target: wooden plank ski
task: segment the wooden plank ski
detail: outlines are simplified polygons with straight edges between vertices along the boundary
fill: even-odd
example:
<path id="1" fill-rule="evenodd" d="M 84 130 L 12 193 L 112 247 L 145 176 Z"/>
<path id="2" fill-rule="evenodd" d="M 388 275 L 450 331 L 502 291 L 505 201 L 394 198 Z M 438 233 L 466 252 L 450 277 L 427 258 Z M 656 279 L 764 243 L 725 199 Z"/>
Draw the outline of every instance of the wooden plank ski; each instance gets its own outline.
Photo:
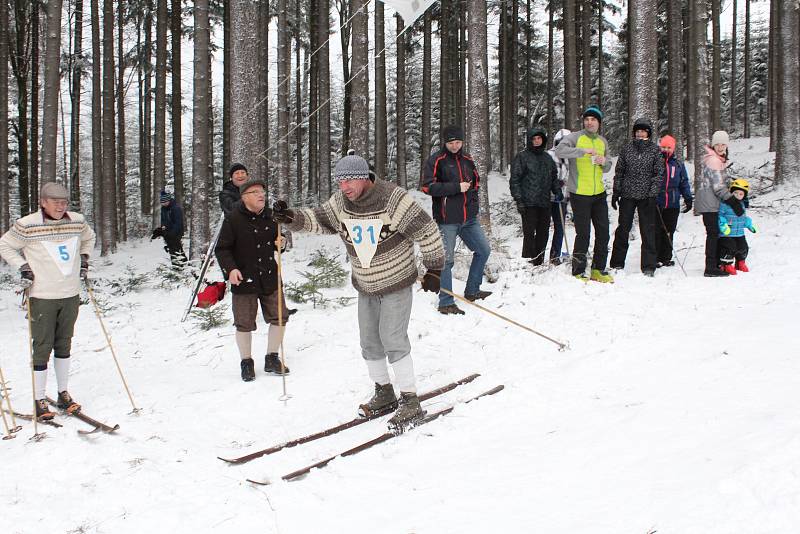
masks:
<path id="1" fill-rule="evenodd" d="M 38 423 L 43 424 L 57 428 L 62 428 L 63 425 L 51 419 L 52 420 L 39 420 Z M 33 421 L 33 416 L 29 414 L 20 413 L 15 411 L 14 410 L 13 415 L 18 418 L 29 421 Z M 3 411 L 6 413 L 13 413 L 4 409 Z"/>
<path id="2" fill-rule="evenodd" d="M 345 451 L 315 463 L 282 476 L 282 480 L 289 481 L 293 480 L 307 474 L 312 470 L 316 468 L 322 468 L 338 457 L 344 457 L 353 455 L 396 437 L 405 432 L 402 430 L 397 429 L 388 432 Z M 423 418 L 410 427 L 404 430 L 410 430 L 434 420 L 453 411 L 456 405 L 461 403 L 460 402 L 440 410 L 426 414 Z M 498 385 L 491 389 L 468 399 L 462 403 L 468 403 L 486 396 L 492 395 L 504 389 L 504 385 Z M 269 481 L 258 481 L 251 479 L 245 479 L 250 483 L 261 486 L 271 485 Z"/>
<path id="3" fill-rule="evenodd" d="M 99 430 L 108 433 L 112 433 L 119 429 L 119 424 L 112 426 L 98 421 L 80 411 L 69 414 L 66 411 L 59 408 L 54 400 L 46 396 L 47 401 L 53 406 L 57 408 L 62 414 L 68 415 L 76 418 L 95 428 L 92 431 L 78 430 L 79 434 L 91 434 Z"/>
<path id="4" fill-rule="evenodd" d="M 284 449 L 312 441 L 335 434 L 344 430 L 357 426 L 390 413 L 394 410 L 388 409 L 367 417 L 357 417 L 352 420 L 297 439 L 292 440 L 236 458 L 227 458 L 219 457 L 217 458 L 230 464 L 243 464 L 266 455 L 272 454 Z M 421 402 L 451 391 L 457 387 L 472 382 L 481 375 L 477 374 L 472 374 L 452 383 L 419 395 L 419 398 Z"/>

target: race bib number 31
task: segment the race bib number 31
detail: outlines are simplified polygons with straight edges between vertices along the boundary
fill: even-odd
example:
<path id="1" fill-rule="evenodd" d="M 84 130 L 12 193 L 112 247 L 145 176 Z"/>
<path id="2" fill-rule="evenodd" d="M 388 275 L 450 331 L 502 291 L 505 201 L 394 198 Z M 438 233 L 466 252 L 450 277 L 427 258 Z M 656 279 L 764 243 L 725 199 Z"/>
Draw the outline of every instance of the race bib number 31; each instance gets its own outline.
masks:
<path id="1" fill-rule="evenodd" d="M 346 219 L 342 221 L 347 229 L 356 253 L 361 263 L 362 267 L 369 268 L 376 251 L 383 222 L 381 219 Z"/>
<path id="2" fill-rule="evenodd" d="M 70 275 L 73 271 L 76 262 L 75 257 L 77 253 L 77 249 L 78 237 L 74 237 L 62 242 L 48 242 L 46 241 L 42 243 L 45 248 L 64 276 Z"/>

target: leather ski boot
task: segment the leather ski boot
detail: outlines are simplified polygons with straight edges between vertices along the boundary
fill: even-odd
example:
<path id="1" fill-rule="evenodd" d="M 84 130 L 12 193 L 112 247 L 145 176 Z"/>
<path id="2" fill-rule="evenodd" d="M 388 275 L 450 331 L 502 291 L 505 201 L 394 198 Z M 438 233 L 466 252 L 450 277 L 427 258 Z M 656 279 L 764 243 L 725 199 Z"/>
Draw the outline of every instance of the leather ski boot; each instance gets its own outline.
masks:
<path id="1" fill-rule="evenodd" d="M 375 383 L 375 392 L 371 399 L 365 403 L 360 405 L 358 412 L 361 417 L 374 417 L 395 409 L 398 405 L 397 398 L 391 383 L 383 385 Z"/>
<path id="2" fill-rule="evenodd" d="M 411 427 L 424 416 L 425 412 L 421 408 L 419 399 L 416 393 L 408 392 L 402 392 L 399 401 L 399 406 L 393 417 L 388 422 L 390 428 L 396 431 L 403 431 Z"/>
<path id="3" fill-rule="evenodd" d="M 55 416 L 55 414 L 49 410 L 48 403 L 46 399 L 40 399 L 36 401 L 36 416 L 38 420 L 43 421 L 52 420 Z"/>
<path id="4" fill-rule="evenodd" d="M 289 367 L 284 365 L 282 366 L 280 358 L 278 353 L 268 353 L 265 357 L 265 361 L 264 370 L 266 373 L 279 376 L 283 374 L 289 376 L 290 372 Z"/>
<path id="5" fill-rule="evenodd" d="M 70 394 L 66 390 L 58 393 L 57 402 L 56 404 L 59 409 L 65 410 L 68 414 L 72 414 L 81 411 L 81 405 L 74 401 Z"/>

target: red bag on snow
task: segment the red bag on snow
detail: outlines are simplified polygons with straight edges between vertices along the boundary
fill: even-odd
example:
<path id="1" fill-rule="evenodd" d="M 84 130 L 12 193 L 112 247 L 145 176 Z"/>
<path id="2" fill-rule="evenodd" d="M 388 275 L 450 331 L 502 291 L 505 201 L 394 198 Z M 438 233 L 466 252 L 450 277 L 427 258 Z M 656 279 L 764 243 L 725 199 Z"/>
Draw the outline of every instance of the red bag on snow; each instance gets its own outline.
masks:
<path id="1" fill-rule="evenodd" d="M 206 286 L 204 290 L 198 293 L 196 306 L 200 308 L 207 308 L 212 306 L 223 299 L 226 291 L 226 282 L 211 282 Z"/>

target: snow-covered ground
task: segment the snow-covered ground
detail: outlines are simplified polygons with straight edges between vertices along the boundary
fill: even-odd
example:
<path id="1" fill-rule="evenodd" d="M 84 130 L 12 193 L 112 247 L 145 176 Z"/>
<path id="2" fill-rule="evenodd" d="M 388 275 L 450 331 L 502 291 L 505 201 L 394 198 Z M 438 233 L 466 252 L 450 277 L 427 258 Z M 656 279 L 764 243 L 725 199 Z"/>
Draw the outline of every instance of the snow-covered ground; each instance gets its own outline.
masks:
<path id="1" fill-rule="evenodd" d="M 279 533 L 441 533 L 516 532 L 557 533 L 787 533 L 800 525 L 800 357 L 800 342 L 793 320 L 800 294 L 799 191 L 782 191 L 753 199 L 750 212 L 761 232 L 749 236 L 751 272 L 722 280 L 702 277 L 704 232 L 700 218 L 682 214 L 675 240 L 688 277 L 676 265 L 646 279 L 639 271 L 639 241 L 632 242 L 626 268 L 613 285 L 577 282 L 565 266 L 535 271 L 518 257 L 522 240 L 509 238 L 510 257 L 485 306 L 570 345 L 563 353 L 551 343 L 469 306 L 464 317 L 438 315 L 432 294 L 416 292 L 410 330 L 421 392 L 477 371 L 482 377 L 428 403 L 433 410 L 504 383 L 505 391 L 469 404 L 458 404 L 452 414 L 360 454 L 340 459 L 296 482 L 282 482 L 280 476 L 385 432 L 384 422 L 374 422 L 240 466 L 226 465 L 216 456 L 237 456 L 350 419 L 372 388 L 360 356 L 355 305 L 329 310 L 302 305 L 289 324 L 285 345 L 290 401 L 280 402 L 281 380 L 257 370 L 256 382 L 242 383 L 231 324 L 205 332 L 179 320 L 189 291 L 147 288 L 121 296 L 103 295 L 114 306 L 105 319 L 141 414 L 134 417 L 92 308 L 84 305 L 76 329 L 70 390 L 89 415 L 122 426 L 115 435 L 79 436 L 80 421 L 60 419 L 64 429 L 45 428 L 48 438 L 34 444 L 29 422 L 14 440 L 0 442 L 0 533 L 274 532 Z M 9 288 L 0 291 L 0 356 L 16 410 L 30 412 L 27 322 Z M 95 278 L 126 278 L 126 268 L 149 273 L 166 258 L 159 242 L 131 242 L 109 259 L 95 260 Z M 287 282 L 299 279 L 311 254 L 320 247 L 343 252 L 337 237 L 295 236 L 295 248 L 284 257 Z M 494 200 L 508 193 L 507 181 L 497 174 L 489 182 Z M 266 328 L 260 322 L 255 353 L 264 353 Z M 245 478 L 273 481 L 271 486 L 254 487 Z M 350 285 L 329 295 L 355 295 Z M 498 228 L 498 235 L 513 236 L 513 228 Z"/>

